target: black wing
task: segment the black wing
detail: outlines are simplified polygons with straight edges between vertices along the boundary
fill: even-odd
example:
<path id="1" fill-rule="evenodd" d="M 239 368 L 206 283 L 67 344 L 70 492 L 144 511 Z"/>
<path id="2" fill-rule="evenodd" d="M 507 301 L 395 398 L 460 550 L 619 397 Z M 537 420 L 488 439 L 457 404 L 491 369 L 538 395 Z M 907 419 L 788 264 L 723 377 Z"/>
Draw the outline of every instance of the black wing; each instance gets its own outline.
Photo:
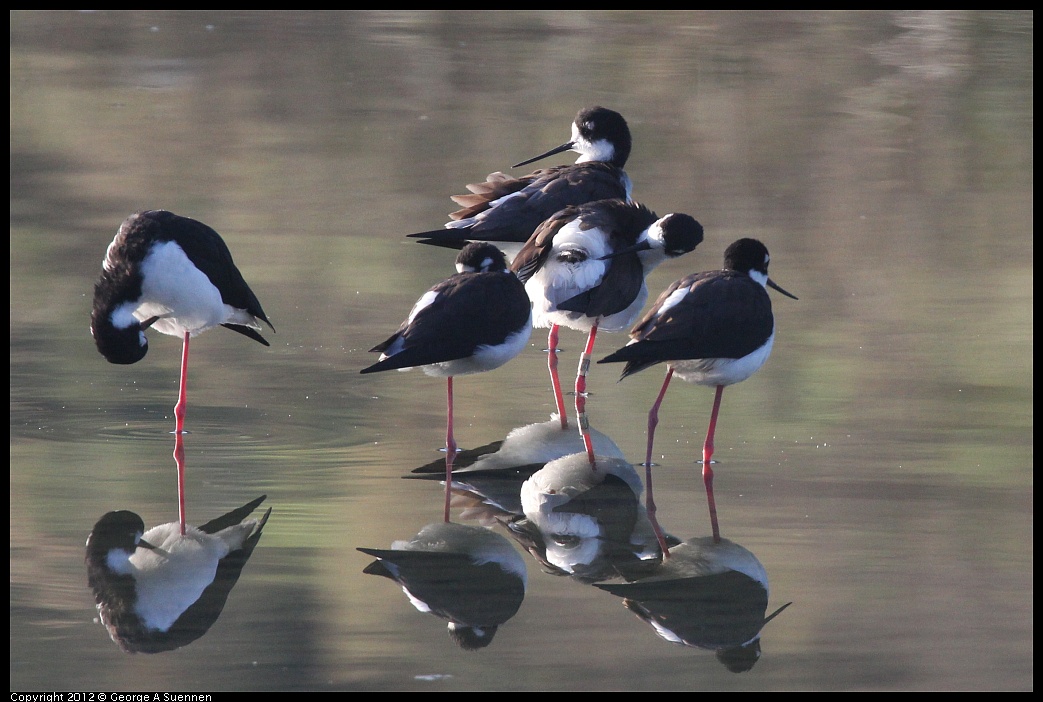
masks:
<path id="1" fill-rule="evenodd" d="M 509 333 L 520 330 L 532 311 L 522 283 L 515 275 L 503 272 L 457 274 L 431 289 L 438 294 L 434 301 L 417 313 L 412 322 L 404 323 L 397 332 L 371 350 L 383 352 L 400 338 L 404 341 L 403 350 L 362 370 L 367 373 L 446 362 L 471 356 L 478 346 L 501 344 Z"/>

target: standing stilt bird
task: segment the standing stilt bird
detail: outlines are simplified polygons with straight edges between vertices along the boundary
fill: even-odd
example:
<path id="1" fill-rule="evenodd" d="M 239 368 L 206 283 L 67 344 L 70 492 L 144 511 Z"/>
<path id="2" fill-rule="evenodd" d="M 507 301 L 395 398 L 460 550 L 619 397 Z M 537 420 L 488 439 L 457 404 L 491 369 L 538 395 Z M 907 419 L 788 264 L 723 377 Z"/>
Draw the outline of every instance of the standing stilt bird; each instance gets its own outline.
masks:
<path id="1" fill-rule="evenodd" d="M 588 333 L 588 342 L 580 363 L 575 386 L 577 402 L 583 397 L 586 389 L 586 372 L 598 328 L 613 332 L 627 329 L 640 312 L 648 297 L 646 277 L 659 263 L 692 251 L 703 239 L 702 225 L 685 213 L 671 213 L 661 218 L 642 204 L 613 199 L 568 207 L 554 214 L 540 226 L 515 258 L 512 267 L 526 284 L 526 289 L 533 304 L 533 327 L 549 327 L 550 368 L 557 409 L 564 425 L 565 415 L 556 369 L 556 344 L 559 325 Z"/>
<path id="2" fill-rule="evenodd" d="M 225 326 L 268 347 L 268 343 L 258 332 L 262 321 L 274 330 L 256 297 L 235 265 L 225 243 L 217 232 L 201 222 L 160 209 L 131 215 L 121 225 L 105 256 L 101 278 L 96 285 L 91 322 L 91 330 L 99 351 L 110 363 L 131 364 L 142 359 L 149 350 L 145 330 L 152 328 L 161 333 L 183 337 L 183 346 L 179 400 L 175 407 L 176 433 L 183 433 L 187 397 L 187 375 L 189 339 L 217 325 Z"/>
<path id="3" fill-rule="evenodd" d="M 466 186 L 472 193 L 451 198 L 463 208 L 450 214 L 450 221 L 445 228 L 408 235 L 424 243 L 458 249 L 469 241 L 488 241 L 514 244 L 513 250 L 528 240 L 542 222 L 564 207 L 611 198 L 629 200 L 631 190 L 630 180 L 623 169 L 631 151 L 631 135 L 626 122 L 620 114 L 597 105 L 581 110 L 573 122 L 571 140 L 538 156 L 514 165 L 519 167 L 561 152 L 570 150 L 579 153 L 576 163 L 538 170 L 516 179 L 501 172 L 491 173 L 484 182 Z"/>
<path id="4" fill-rule="evenodd" d="M 654 433 L 658 420 L 658 411 L 673 373 L 690 383 L 716 387 L 715 399 L 702 454 L 704 482 L 710 509 L 714 538 L 719 538 L 712 487 L 713 474 L 711 463 L 714 447 L 714 433 L 724 387 L 747 379 L 765 363 L 771 351 L 775 334 L 775 326 L 767 286 L 793 299 L 798 299 L 774 283 L 767 274 L 770 257 L 765 246 L 755 239 L 745 238 L 735 242 L 726 249 L 723 269 L 690 275 L 675 282 L 660 295 L 653 307 L 634 327 L 629 344 L 602 359 L 598 363 L 626 362 L 621 379 L 660 362 L 668 363 L 668 370 L 660 393 L 649 413 L 646 467 L 650 474 Z"/>
<path id="5" fill-rule="evenodd" d="M 446 489 L 445 522 L 448 518 L 452 464 L 457 448 L 453 431 L 453 376 L 478 373 L 498 368 L 522 351 L 531 335 L 531 306 L 523 284 L 507 267 L 504 253 L 489 243 L 472 243 L 462 249 L 457 259 L 458 273 L 435 286 L 419 299 L 406 319 L 394 334 L 370 351 L 382 353 L 378 362 L 362 370 L 363 374 L 396 369 L 404 371 L 420 365 L 426 375 L 447 378 Z"/>

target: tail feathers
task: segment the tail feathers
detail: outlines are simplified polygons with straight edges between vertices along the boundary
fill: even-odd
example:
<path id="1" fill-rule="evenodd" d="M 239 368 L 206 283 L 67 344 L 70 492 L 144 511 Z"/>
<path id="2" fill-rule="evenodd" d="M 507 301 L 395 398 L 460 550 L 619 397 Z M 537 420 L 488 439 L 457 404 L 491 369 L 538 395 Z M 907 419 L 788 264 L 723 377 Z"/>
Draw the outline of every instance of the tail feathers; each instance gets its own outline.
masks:
<path id="1" fill-rule="evenodd" d="M 407 235 L 408 238 L 417 238 L 422 240 L 418 243 L 459 250 L 465 247 L 471 239 L 468 236 L 470 228 L 448 228 L 425 231 Z"/>
<path id="2" fill-rule="evenodd" d="M 360 374 L 365 374 L 384 371 L 418 367 L 447 362 L 466 358 L 468 354 L 462 350 L 458 353 L 434 354 L 427 348 L 409 347 L 361 370 Z"/>
<path id="3" fill-rule="evenodd" d="M 622 362 L 626 363 L 619 379 L 620 381 L 631 375 L 661 362 L 659 359 L 650 359 L 637 357 L 633 350 L 633 346 L 626 346 L 598 361 L 599 364 L 605 363 Z"/>
<path id="4" fill-rule="evenodd" d="M 620 381 L 633 374 L 641 371 L 658 363 L 660 361 L 641 361 L 635 360 L 627 363 L 619 379 Z"/>
<path id="5" fill-rule="evenodd" d="M 260 343 L 265 346 L 271 346 L 254 328 L 242 325 L 229 323 L 227 324 L 223 324 L 224 327 L 248 337 Z"/>
<path id="6" fill-rule="evenodd" d="M 426 239 L 422 239 L 417 243 L 458 250 L 463 249 L 470 241 L 466 239 L 443 239 L 430 238 Z M 421 235 L 409 235 L 415 237 Z"/>
<path id="7" fill-rule="evenodd" d="M 226 528 L 240 524 L 245 519 L 266 499 L 267 495 L 263 495 L 241 507 L 231 511 L 200 526 L 199 529 L 205 533 L 209 534 L 213 534 Z M 263 525 L 271 511 L 270 508 L 261 521 L 260 527 Z"/>

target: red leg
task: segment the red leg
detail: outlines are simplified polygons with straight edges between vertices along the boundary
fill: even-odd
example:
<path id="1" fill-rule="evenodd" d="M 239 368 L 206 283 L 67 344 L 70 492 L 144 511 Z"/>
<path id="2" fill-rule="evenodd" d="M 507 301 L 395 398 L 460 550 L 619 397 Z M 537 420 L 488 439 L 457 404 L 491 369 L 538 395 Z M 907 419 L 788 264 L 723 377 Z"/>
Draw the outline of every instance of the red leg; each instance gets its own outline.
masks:
<path id="1" fill-rule="evenodd" d="M 658 412 L 674 372 L 672 367 L 669 367 L 665 379 L 660 392 L 654 404 L 649 413 L 648 422 L 648 434 L 645 466 L 650 469 L 653 465 L 652 456 L 655 429 L 658 423 Z"/>
<path id="2" fill-rule="evenodd" d="M 575 391 L 577 398 L 586 397 L 586 377 L 589 371 L 590 362 L 598 328 L 596 323 L 591 329 L 589 333 L 587 342 L 579 362 L 575 387 Z"/>
<path id="3" fill-rule="evenodd" d="M 596 461 L 591 438 L 589 432 L 589 420 L 586 414 L 585 407 L 587 395 L 586 390 L 586 377 L 589 370 L 590 361 L 598 327 L 595 323 L 590 330 L 586 345 L 580 359 L 575 386 L 575 404 L 580 431 L 590 464 L 596 471 Z"/>
<path id="4" fill-rule="evenodd" d="M 558 362 L 557 353 L 558 349 L 557 345 L 558 339 L 559 326 L 555 324 L 551 326 L 548 338 L 548 369 L 551 377 L 552 387 L 555 399 L 556 409 L 560 419 L 562 429 L 568 429 L 568 424 L 560 382 L 557 368 Z"/>
<path id="5" fill-rule="evenodd" d="M 718 384 L 716 391 L 710 422 L 703 448 L 703 478 L 707 496 L 714 541 L 715 543 L 720 541 L 719 530 L 713 488 L 713 471 L 711 466 L 714 447 L 714 437 L 724 386 Z"/>
<path id="6" fill-rule="evenodd" d="M 177 468 L 177 481 L 179 512 L 180 532 L 182 536 L 186 533 L 186 513 L 184 483 L 184 476 L 185 452 L 183 442 L 183 433 L 179 432 L 175 434 L 175 449 L 173 454 Z"/>
<path id="7" fill-rule="evenodd" d="M 649 413 L 648 424 L 648 439 L 645 464 L 646 472 L 646 511 L 660 545 L 664 559 L 669 558 L 669 550 L 665 540 L 665 537 L 656 517 L 656 507 L 654 501 L 652 485 L 652 453 L 655 429 L 658 423 L 658 412 L 673 374 L 673 369 L 669 367 L 660 392 Z"/>
<path id="8" fill-rule="evenodd" d="M 189 346 L 190 334 L 186 331 L 184 337 L 181 367 L 179 398 L 174 410 L 176 422 L 176 426 L 175 433 L 181 435 L 184 431 L 184 422 L 187 405 L 187 372 L 189 352 Z"/>
<path id="9" fill-rule="evenodd" d="M 446 445 L 446 468 L 445 489 L 444 522 L 450 522 L 450 505 L 452 470 L 457 448 L 453 432 L 453 378 L 450 376 L 447 380 L 447 422 Z"/>

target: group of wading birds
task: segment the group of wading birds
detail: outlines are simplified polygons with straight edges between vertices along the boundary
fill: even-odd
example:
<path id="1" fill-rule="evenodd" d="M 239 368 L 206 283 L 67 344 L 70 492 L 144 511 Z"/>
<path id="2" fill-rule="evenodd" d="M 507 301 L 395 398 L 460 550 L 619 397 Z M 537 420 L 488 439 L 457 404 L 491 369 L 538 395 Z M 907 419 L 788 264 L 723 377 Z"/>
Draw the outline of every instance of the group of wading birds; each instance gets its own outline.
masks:
<path id="1" fill-rule="evenodd" d="M 723 268 L 684 276 L 667 287 L 639 320 L 648 296 L 645 278 L 660 262 L 692 252 L 703 239 L 703 227 L 687 213 L 659 215 L 631 199 L 631 181 L 623 170 L 631 150 L 631 134 L 621 114 L 599 106 L 579 111 L 568 142 L 512 167 L 519 167 L 567 150 L 580 154 L 575 164 L 540 169 L 518 178 L 496 172 L 453 199 L 461 207 L 444 228 L 410 235 L 423 243 L 459 250 L 455 274 L 423 293 L 396 332 L 370 350 L 381 353 L 377 362 L 361 370 L 362 374 L 419 367 L 428 375 L 447 379 L 447 404 L 444 522 L 448 523 L 454 459 L 458 451 L 453 429 L 453 378 L 500 368 L 527 347 L 533 326 L 548 328 L 548 366 L 561 432 L 580 431 L 590 471 L 599 470 L 586 416 L 586 380 L 597 332 L 630 330 L 630 341 L 597 363 L 624 363 L 621 380 L 650 366 L 665 362 L 667 375 L 647 418 L 646 509 L 665 561 L 672 553 L 655 515 L 651 478 L 654 433 L 662 401 L 672 376 L 716 390 L 702 453 L 702 471 L 715 543 L 720 540 L 713 489 L 714 433 L 724 387 L 747 379 L 767 361 L 774 339 L 774 322 L 767 287 L 796 299 L 768 278 L 769 252 L 761 242 L 744 237 L 726 248 Z M 275 331 L 218 233 L 202 222 L 155 209 L 127 217 L 108 248 L 94 298 L 91 329 L 99 352 L 111 363 L 132 364 L 146 356 L 148 329 L 183 338 L 180 390 L 175 410 L 175 456 L 178 465 L 179 521 L 146 530 L 141 516 L 129 511 L 109 512 L 97 522 L 87 542 L 87 571 L 102 619 L 114 639 L 127 650 L 149 651 L 157 631 L 174 632 L 181 616 L 207 599 L 223 601 L 258 540 L 271 510 L 258 519 L 246 518 L 265 500 L 264 496 L 197 528 L 185 524 L 183 446 L 190 338 L 219 324 L 268 346 L 259 332 L 263 323 Z M 561 326 L 588 332 L 574 384 L 577 429 L 570 429 L 557 369 L 558 331 Z M 517 252 L 509 265 L 503 249 Z M 381 557 L 389 552 L 361 549 Z"/>

